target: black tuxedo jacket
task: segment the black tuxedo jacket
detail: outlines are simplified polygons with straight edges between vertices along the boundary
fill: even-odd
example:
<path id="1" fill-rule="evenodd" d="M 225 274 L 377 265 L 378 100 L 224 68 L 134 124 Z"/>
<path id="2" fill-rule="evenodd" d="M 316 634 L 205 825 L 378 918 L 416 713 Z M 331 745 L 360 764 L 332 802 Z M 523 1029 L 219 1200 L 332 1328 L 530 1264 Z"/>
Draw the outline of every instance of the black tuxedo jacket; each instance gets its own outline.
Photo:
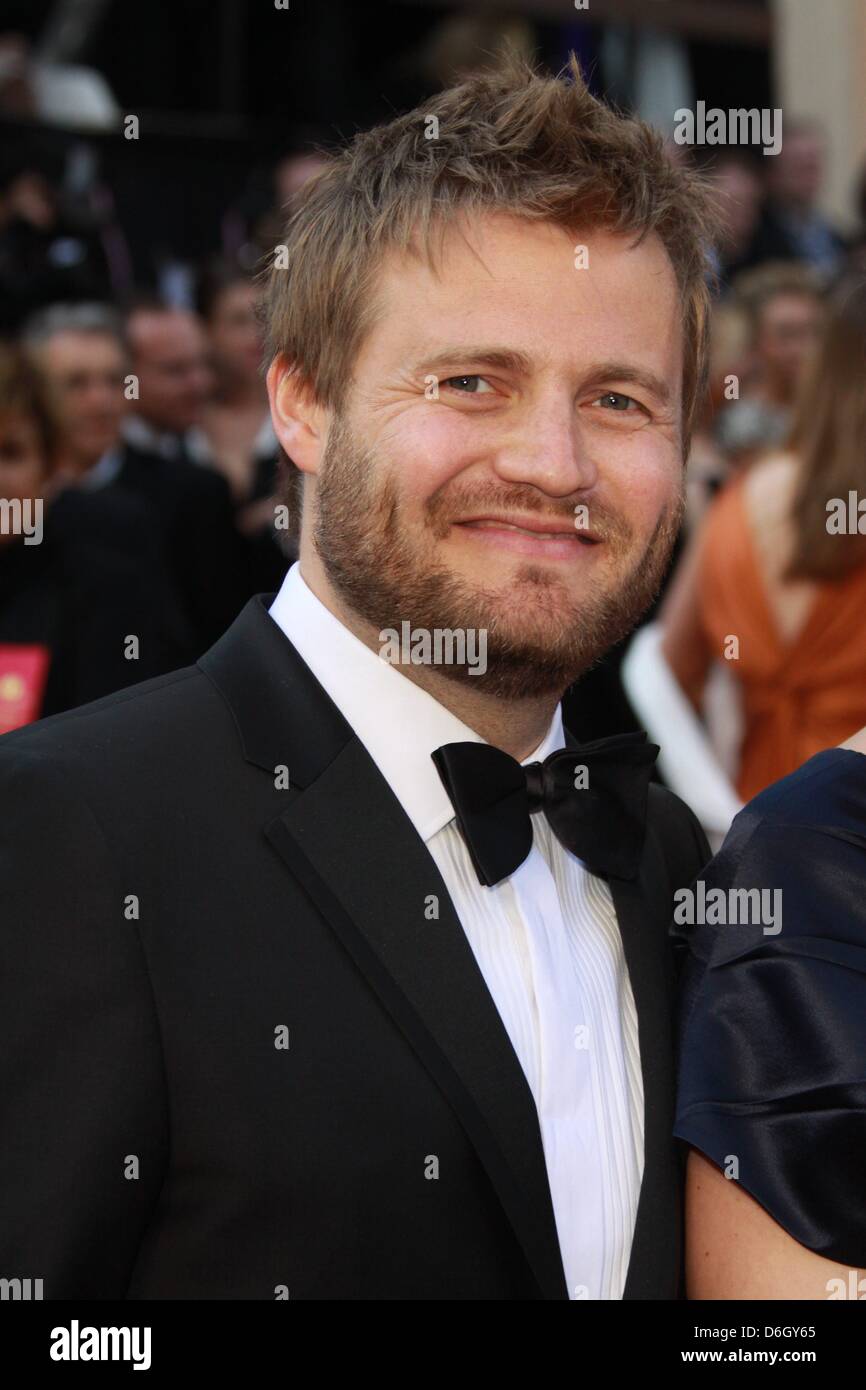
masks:
<path id="1" fill-rule="evenodd" d="M 233 507 L 227 483 L 219 473 L 186 460 L 165 459 L 124 442 L 120 472 L 108 488 L 144 499 L 153 508 L 157 530 L 163 543 L 175 583 L 184 604 L 194 646 L 189 659 L 200 656 L 231 623 L 253 591 L 246 544 L 235 528 Z"/>
<path id="2" fill-rule="evenodd" d="M 90 492 L 70 485 L 58 494 L 47 506 L 42 543 L 30 546 L 18 538 L 0 546 L 0 643 L 37 643 L 49 648 L 50 664 L 40 713 L 51 715 L 169 671 L 195 657 L 180 598 L 157 531 L 151 524 L 151 510 L 138 498 L 107 489 Z M 141 642 L 137 659 L 125 660 L 125 639 L 134 633 Z M 2 911 L 3 884 L 0 880 L 0 915 Z"/>
<path id="3" fill-rule="evenodd" d="M 567 1299 L 534 1100 L 432 857 L 359 740 L 267 612 L 269 597 L 257 596 L 198 663 L 0 739 L 0 876 L 4 889 L 0 1027 L 0 1275 L 43 1278 L 45 1298 Z M 625 1297 L 677 1298 L 681 1261 L 681 1161 L 673 1135 L 672 960 L 668 931 L 674 888 L 687 884 L 710 856 L 693 815 L 668 790 L 652 785 L 647 843 L 639 879 L 611 882 L 638 1014 L 646 1115 L 645 1166 Z M 424 914 L 431 893 L 440 900 L 438 921 Z"/>

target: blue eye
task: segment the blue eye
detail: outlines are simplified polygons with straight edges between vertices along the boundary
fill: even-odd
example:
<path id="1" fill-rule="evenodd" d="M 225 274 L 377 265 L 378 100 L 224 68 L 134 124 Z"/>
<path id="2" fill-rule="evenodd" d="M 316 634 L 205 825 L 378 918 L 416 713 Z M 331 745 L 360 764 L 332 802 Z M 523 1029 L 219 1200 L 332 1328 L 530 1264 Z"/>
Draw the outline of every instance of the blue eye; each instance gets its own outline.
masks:
<path id="1" fill-rule="evenodd" d="M 489 391 L 489 385 L 481 375 L 462 375 L 446 379 L 443 384 L 466 394 L 482 394 L 477 388 L 479 384 Z"/>
<path id="2" fill-rule="evenodd" d="M 621 393 L 613 392 L 608 392 L 597 398 L 599 402 L 608 402 L 612 409 L 625 413 L 628 411 L 629 404 L 633 405 L 640 409 L 639 403 L 632 398 Z"/>

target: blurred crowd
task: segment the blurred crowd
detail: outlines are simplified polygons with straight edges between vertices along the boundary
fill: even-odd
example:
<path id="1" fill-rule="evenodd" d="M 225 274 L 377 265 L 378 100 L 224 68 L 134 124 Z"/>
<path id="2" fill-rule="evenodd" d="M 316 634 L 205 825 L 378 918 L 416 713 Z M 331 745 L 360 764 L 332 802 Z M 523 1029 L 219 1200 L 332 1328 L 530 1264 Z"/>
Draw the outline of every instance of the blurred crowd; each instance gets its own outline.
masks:
<path id="1" fill-rule="evenodd" d="M 126 233 L 112 209 L 110 191 L 92 180 L 75 150 L 61 163 L 30 148 L 3 154 L 0 171 L 0 731 L 194 661 L 222 633 L 250 595 L 275 590 L 293 553 L 274 523 L 281 460 L 266 406 L 256 272 L 275 244 L 292 199 L 322 161 L 308 150 L 289 154 L 274 166 L 270 206 L 246 213 L 241 200 L 225 210 L 219 259 L 160 265 L 146 293 L 134 285 Z M 712 257 L 715 294 L 709 385 L 688 461 L 686 523 L 667 588 L 627 653 L 621 649 L 566 698 L 575 732 L 588 738 L 639 722 L 663 743 L 662 774 L 694 802 L 694 758 L 705 758 L 707 800 L 698 810 L 711 833 L 760 787 L 866 723 L 866 552 L 866 529 L 827 530 L 831 500 L 866 495 L 866 298 L 866 170 L 858 193 L 861 231 L 845 236 L 819 211 L 826 149 L 820 127 L 787 119 L 782 150 L 771 159 L 737 146 L 705 151 L 700 168 L 716 189 L 724 230 Z M 39 543 L 24 532 L 38 498 L 44 503 Z M 671 144 L 671 158 L 695 159 L 696 152 Z"/>
<path id="2" fill-rule="evenodd" d="M 659 603 L 612 672 L 630 714 L 660 744 L 660 772 L 698 814 L 713 844 L 720 844 L 733 816 L 746 800 L 820 750 L 850 738 L 866 717 L 866 272 L 866 170 L 858 185 L 860 232 L 846 238 L 818 210 L 826 156 L 822 132 L 814 122 L 787 120 L 781 153 L 760 163 L 742 150 L 727 150 L 707 165 L 725 223 L 715 258 L 717 289 L 712 318 L 709 385 L 688 460 L 686 524 L 677 559 Z"/>
<path id="3" fill-rule="evenodd" d="M 0 361 L 0 732 L 192 662 L 218 638 L 253 593 L 275 590 L 294 554 L 275 517 L 280 459 L 267 405 L 256 270 L 275 239 L 292 198 L 320 161 L 314 154 L 281 160 L 274 171 L 274 206 L 242 229 L 233 254 L 170 269 L 154 289 L 117 289 L 112 278 L 110 225 L 94 230 L 88 208 L 75 208 L 65 175 L 45 160 L 11 152 L 6 155 L 0 189 L 0 291 L 4 316 Z"/>

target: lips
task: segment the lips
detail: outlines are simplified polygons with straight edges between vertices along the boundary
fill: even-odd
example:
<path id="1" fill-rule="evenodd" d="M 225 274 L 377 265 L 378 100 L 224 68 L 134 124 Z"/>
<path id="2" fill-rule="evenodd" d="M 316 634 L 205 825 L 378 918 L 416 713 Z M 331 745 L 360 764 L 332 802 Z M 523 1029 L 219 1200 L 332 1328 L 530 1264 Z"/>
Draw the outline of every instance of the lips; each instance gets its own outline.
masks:
<path id="1" fill-rule="evenodd" d="M 518 522 L 507 518 L 493 517 L 466 518 L 453 524 L 469 528 L 513 532 L 535 540 L 564 541 L 574 541 L 584 544 L 598 544 L 598 538 L 590 531 L 570 525 L 564 525 L 560 522 L 550 523 L 538 518 L 524 519 Z"/>
<path id="2" fill-rule="evenodd" d="M 584 529 L 564 524 L 561 519 L 547 519 L 540 517 L 524 518 L 481 516 L 467 518 L 452 524 L 455 528 L 472 537 L 472 543 L 482 549 L 520 556 L 538 562 L 574 564 L 579 556 L 587 556 L 599 543 L 599 538 Z"/>

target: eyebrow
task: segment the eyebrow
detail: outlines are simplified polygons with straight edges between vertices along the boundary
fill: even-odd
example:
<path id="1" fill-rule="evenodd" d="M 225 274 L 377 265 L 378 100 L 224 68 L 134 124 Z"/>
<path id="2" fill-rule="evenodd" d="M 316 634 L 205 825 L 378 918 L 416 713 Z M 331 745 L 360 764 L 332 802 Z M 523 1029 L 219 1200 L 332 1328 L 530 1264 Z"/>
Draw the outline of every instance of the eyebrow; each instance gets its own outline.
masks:
<path id="1" fill-rule="evenodd" d="M 416 369 L 436 374 L 441 370 L 446 370 L 459 362 L 527 375 L 531 372 L 534 364 L 530 356 L 517 350 L 469 346 L 457 346 L 418 362 Z M 666 380 L 651 370 L 615 360 L 594 364 L 585 380 L 584 390 L 608 381 L 630 383 L 643 387 L 665 406 L 673 402 L 673 390 Z"/>
<path id="2" fill-rule="evenodd" d="M 468 363 L 528 375 L 533 366 L 533 361 L 528 355 L 516 350 L 459 345 L 438 353 L 432 357 L 423 359 L 416 364 L 416 369 L 429 371 L 435 374 L 440 370 L 452 367 L 457 363 Z"/>
<path id="3" fill-rule="evenodd" d="M 654 395 L 659 402 L 666 406 L 673 402 L 674 390 L 666 380 L 650 369 L 638 367 L 624 362 L 608 361 L 593 367 L 586 381 L 587 389 L 611 380 L 638 385 Z"/>

